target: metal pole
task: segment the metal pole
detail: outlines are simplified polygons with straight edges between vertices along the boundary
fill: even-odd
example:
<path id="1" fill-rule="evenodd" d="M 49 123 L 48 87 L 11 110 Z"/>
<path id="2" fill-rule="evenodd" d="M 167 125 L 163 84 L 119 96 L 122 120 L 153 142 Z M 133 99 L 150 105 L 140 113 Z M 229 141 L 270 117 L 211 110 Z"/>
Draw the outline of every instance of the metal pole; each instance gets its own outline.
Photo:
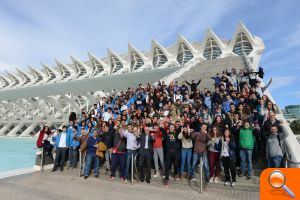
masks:
<path id="1" fill-rule="evenodd" d="M 134 164 L 134 159 L 133 152 L 131 154 L 131 185 L 133 185 L 133 177 L 134 169 L 133 162 Z"/>
<path id="2" fill-rule="evenodd" d="M 82 154 L 80 149 L 79 151 L 79 177 L 81 177 L 82 163 Z"/>
<path id="3" fill-rule="evenodd" d="M 203 159 L 201 155 L 200 160 L 200 194 L 203 194 Z"/>
<path id="4" fill-rule="evenodd" d="M 41 166 L 40 170 L 41 169 L 42 172 L 43 170 L 43 161 L 44 155 L 43 157 L 44 151 L 42 146 L 41 159 L 41 164 L 40 162 Z"/>

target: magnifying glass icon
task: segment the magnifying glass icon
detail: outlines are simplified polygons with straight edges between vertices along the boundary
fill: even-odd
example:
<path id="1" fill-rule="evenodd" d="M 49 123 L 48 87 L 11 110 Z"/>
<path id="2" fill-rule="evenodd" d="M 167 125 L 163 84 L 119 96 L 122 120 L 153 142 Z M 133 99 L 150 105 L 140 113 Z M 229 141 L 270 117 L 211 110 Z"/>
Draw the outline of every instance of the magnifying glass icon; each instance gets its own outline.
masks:
<path id="1" fill-rule="evenodd" d="M 271 187 L 272 185 L 272 187 L 277 189 L 281 188 L 285 190 L 288 194 L 290 197 L 295 198 L 295 194 L 293 193 L 291 189 L 290 189 L 285 185 L 286 181 L 286 177 L 285 176 L 282 172 L 278 170 L 275 170 L 271 173 L 270 173 L 268 181 Z"/>

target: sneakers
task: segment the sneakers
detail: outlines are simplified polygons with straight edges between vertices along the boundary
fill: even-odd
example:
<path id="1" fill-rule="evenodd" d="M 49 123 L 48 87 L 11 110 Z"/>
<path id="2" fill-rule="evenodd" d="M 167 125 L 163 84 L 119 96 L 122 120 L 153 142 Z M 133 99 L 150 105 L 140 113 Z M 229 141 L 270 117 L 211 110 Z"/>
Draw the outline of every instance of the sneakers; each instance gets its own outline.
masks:
<path id="1" fill-rule="evenodd" d="M 111 175 L 109 180 L 112 181 L 116 180 L 114 179 L 116 178 L 112 176 Z"/>
<path id="2" fill-rule="evenodd" d="M 55 172 L 57 169 L 58 168 L 53 168 L 51 172 Z"/>
<path id="3" fill-rule="evenodd" d="M 153 177 L 156 178 L 160 176 L 160 174 L 158 172 L 154 174 Z"/>
<path id="4" fill-rule="evenodd" d="M 237 186 L 236 185 L 236 182 L 232 182 L 231 185 L 233 187 Z"/>
<path id="5" fill-rule="evenodd" d="M 218 183 L 218 177 L 215 177 L 213 182 Z"/>
<path id="6" fill-rule="evenodd" d="M 199 181 L 195 178 L 192 178 L 191 181 Z"/>
<path id="7" fill-rule="evenodd" d="M 210 183 L 214 182 L 214 177 L 211 177 L 209 180 Z"/>
<path id="8" fill-rule="evenodd" d="M 126 180 L 125 178 L 124 183 L 127 184 L 128 182 L 127 178 Z"/>
<path id="9" fill-rule="evenodd" d="M 100 176 L 98 175 L 94 175 L 95 178 L 98 178 Z"/>
<path id="10" fill-rule="evenodd" d="M 247 180 L 251 180 L 252 178 L 252 176 L 247 176 Z"/>
<path id="11" fill-rule="evenodd" d="M 89 177 L 85 176 L 84 175 L 84 179 L 87 179 Z"/>
<path id="12" fill-rule="evenodd" d="M 223 184 L 226 186 L 229 186 L 230 184 L 231 183 L 227 181 Z"/>

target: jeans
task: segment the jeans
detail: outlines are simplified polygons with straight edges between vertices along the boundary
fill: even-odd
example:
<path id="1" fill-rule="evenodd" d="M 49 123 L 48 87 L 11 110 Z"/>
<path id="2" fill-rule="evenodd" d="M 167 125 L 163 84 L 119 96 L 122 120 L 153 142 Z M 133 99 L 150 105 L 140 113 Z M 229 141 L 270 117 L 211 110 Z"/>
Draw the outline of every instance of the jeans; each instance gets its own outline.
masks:
<path id="1" fill-rule="evenodd" d="M 218 177 L 220 172 L 220 153 L 218 152 L 214 152 L 210 151 L 209 154 L 209 159 L 210 175 L 212 177 Z"/>
<path id="2" fill-rule="evenodd" d="M 159 171 L 159 167 L 158 158 L 160 162 L 164 173 L 165 169 L 164 158 L 163 148 L 153 148 L 154 155 L 153 156 L 155 168 L 156 173 L 160 172 Z"/>
<path id="3" fill-rule="evenodd" d="M 94 174 L 95 176 L 99 175 L 99 157 L 96 155 L 87 154 L 86 160 L 86 164 L 84 174 L 84 176 L 89 176 L 91 165 L 92 162 L 94 162 Z"/>
<path id="4" fill-rule="evenodd" d="M 118 166 L 120 167 L 120 177 L 123 178 L 124 178 L 125 165 L 126 153 L 114 153 L 116 154 L 112 154 L 112 164 L 111 173 L 111 177 L 115 177 L 115 173 Z"/>
<path id="5" fill-rule="evenodd" d="M 188 176 L 190 175 L 191 171 L 191 162 L 192 152 L 192 148 L 182 148 L 181 151 L 181 163 L 180 170 L 181 176 L 183 175 L 185 164 L 187 164 L 187 172 Z"/>
<path id="6" fill-rule="evenodd" d="M 127 150 L 126 163 L 125 171 L 124 176 L 127 180 L 128 178 L 130 168 L 131 170 L 130 166 L 131 168 L 131 162 L 132 156 L 133 154 L 133 158 L 134 158 L 137 152 L 136 150 Z"/>
<path id="7" fill-rule="evenodd" d="M 222 159 L 221 159 L 223 164 L 225 175 L 225 182 L 230 182 L 230 175 L 231 173 L 232 181 L 232 182 L 236 182 L 236 178 L 235 159 L 236 158 L 232 159 L 229 157 L 222 157 Z"/>
<path id="8" fill-rule="evenodd" d="M 209 167 L 208 163 L 207 154 L 206 152 L 202 153 L 198 153 L 194 152 L 193 159 L 192 169 L 191 173 L 191 177 L 194 178 L 195 174 L 195 169 L 196 171 L 197 164 L 199 161 L 202 156 L 203 161 L 203 165 L 205 174 L 205 179 L 208 181 L 210 177 Z"/>
<path id="9" fill-rule="evenodd" d="M 107 149 L 105 153 L 105 166 L 107 170 L 110 170 L 111 166 L 110 168 L 111 155 L 111 151 L 113 151 L 111 149 Z"/>
<path id="10" fill-rule="evenodd" d="M 271 156 L 273 157 L 269 157 L 268 162 L 268 167 L 271 168 L 280 168 L 281 166 L 282 160 L 282 156 Z"/>
<path id="11" fill-rule="evenodd" d="M 77 147 L 70 147 L 69 150 L 69 155 L 70 167 L 71 167 L 75 168 L 77 165 L 78 149 Z"/>
<path id="12" fill-rule="evenodd" d="M 241 173 L 244 174 L 245 172 L 246 165 L 247 165 L 248 175 L 248 176 L 252 176 L 252 150 L 244 149 L 240 149 L 240 153 L 241 163 L 240 161 L 241 167 Z"/>
<path id="13" fill-rule="evenodd" d="M 60 166 L 60 169 L 63 169 L 65 162 L 67 148 L 63 148 L 57 147 L 56 150 L 56 154 L 54 162 L 54 168 L 52 169 L 57 169 L 58 165 Z"/>
<path id="14" fill-rule="evenodd" d="M 168 180 L 169 180 L 169 172 L 172 164 L 173 162 L 174 170 L 174 176 L 177 176 L 178 174 L 178 153 L 177 149 L 172 149 L 174 150 L 168 150 L 170 151 L 166 152 L 166 157 L 165 174 L 165 179 Z"/>

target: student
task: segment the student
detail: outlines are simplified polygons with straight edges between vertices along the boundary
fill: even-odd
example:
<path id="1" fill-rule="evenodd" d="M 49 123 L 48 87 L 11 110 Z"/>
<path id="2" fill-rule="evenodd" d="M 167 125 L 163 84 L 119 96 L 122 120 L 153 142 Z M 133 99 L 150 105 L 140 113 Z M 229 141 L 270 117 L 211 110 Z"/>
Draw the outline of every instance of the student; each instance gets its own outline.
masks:
<path id="1" fill-rule="evenodd" d="M 122 125 L 119 125 L 119 127 L 117 126 L 114 127 L 115 131 L 113 138 L 112 159 L 112 163 L 110 179 L 108 180 L 112 181 L 115 180 L 115 173 L 118 167 L 120 171 L 120 178 L 122 182 L 125 182 L 125 174 L 126 154 L 126 138 L 119 133 L 119 129 L 120 129 Z M 120 122 L 125 126 L 125 121 Z"/>
<path id="2" fill-rule="evenodd" d="M 174 167 L 174 180 L 177 181 L 179 180 L 178 177 L 179 162 L 178 153 L 180 146 L 178 139 L 178 134 L 176 133 L 174 124 L 171 124 L 167 130 L 168 131 L 163 131 L 163 135 L 165 144 L 165 157 L 166 161 L 165 170 L 165 174 L 164 185 L 165 187 L 169 187 L 169 171 L 171 167 L 172 163 Z"/>
<path id="3" fill-rule="evenodd" d="M 181 159 L 180 174 L 180 178 L 184 177 L 183 176 L 185 164 L 187 165 L 187 178 L 189 178 L 191 173 L 191 161 L 193 145 L 191 135 L 191 131 L 189 126 L 183 126 L 179 135 L 178 134 L 178 139 L 181 140 L 182 144 L 181 153 Z"/>
<path id="4" fill-rule="evenodd" d="M 220 150 L 221 154 L 221 158 L 223 167 L 224 167 L 225 179 L 224 185 L 229 187 L 230 183 L 232 187 L 236 187 L 236 180 L 235 161 L 236 157 L 235 152 L 236 145 L 235 140 L 229 129 L 226 129 L 222 137 L 219 142 L 215 144 L 216 149 Z M 231 180 L 230 178 L 231 176 Z"/>
<path id="5" fill-rule="evenodd" d="M 68 148 L 69 148 L 72 136 L 71 136 L 70 132 L 66 132 L 67 128 L 68 127 L 64 125 L 63 127 L 62 125 L 62 132 L 60 129 L 58 133 L 54 138 L 53 136 L 53 142 L 55 142 L 56 154 L 56 156 L 54 162 L 54 166 L 52 170 L 52 172 L 55 172 L 57 170 L 58 166 L 60 167 L 60 171 L 63 171 L 65 163 L 66 153 Z"/>
<path id="6" fill-rule="evenodd" d="M 246 168 L 247 166 L 247 178 L 248 180 L 252 178 L 252 154 L 254 145 L 254 141 L 255 139 L 253 134 L 253 130 L 250 126 L 250 125 L 249 121 L 245 121 L 244 124 L 243 128 L 240 130 L 239 137 L 239 141 L 241 165 L 241 172 L 239 175 L 240 177 L 244 175 L 245 175 Z"/>
<path id="7" fill-rule="evenodd" d="M 211 139 L 210 135 L 207 132 L 207 126 L 206 124 L 202 124 L 200 132 L 194 132 L 192 135 L 192 137 L 194 141 L 194 151 L 193 158 L 191 175 L 190 179 L 193 181 L 195 181 L 196 180 L 194 176 L 195 176 L 195 170 L 200 158 L 204 159 L 203 160 L 203 163 L 205 175 L 205 178 L 206 182 L 209 182 L 210 176 L 209 167 L 207 157 L 207 145 L 208 143 Z"/>
<path id="8" fill-rule="evenodd" d="M 154 128 L 151 134 L 154 138 L 153 149 L 153 156 L 155 169 L 155 173 L 153 177 L 158 177 L 160 176 L 159 169 L 159 160 L 162 168 L 162 171 L 165 172 L 164 155 L 163 151 L 162 136 L 163 138 L 162 132 L 158 124 L 154 124 Z"/>
<path id="9" fill-rule="evenodd" d="M 122 128 L 120 130 L 120 134 L 126 138 L 127 140 L 126 151 L 127 149 L 126 164 L 124 177 L 125 179 L 125 183 L 127 183 L 127 181 L 129 178 L 129 172 L 131 165 L 131 160 L 133 155 L 133 159 L 134 158 L 137 152 L 138 148 L 137 138 L 136 138 L 138 135 L 138 128 L 136 127 L 132 127 L 131 123 L 130 125 L 129 123 L 126 130 Z"/>
<path id="10" fill-rule="evenodd" d="M 217 127 L 215 126 L 213 126 L 210 132 L 211 139 L 208 144 L 209 146 L 209 159 L 210 173 L 210 177 L 209 182 L 218 182 L 218 178 L 220 171 L 220 149 L 216 149 L 214 144 L 218 144 L 221 138 L 220 135 L 220 133 Z"/>
<path id="11" fill-rule="evenodd" d="M 84 172 L 84 179 L 87 179 L 89 175 L 91 167 L 91 164 L 94 163 L 94 177 L 96 177 L 96 179 L 99 175 L 99 158 L 96 154 L 97 147 L 97 143 L 101 141 L 101 139 L 97 137 L 98 135 L 98 131 L 99 130 L 95 129 L 93 131 L 93 136 L 89 136 L 87 140 L 87 149 L 86 164 Z"/>
<path id="12" fill-rule="evenodd" d="M 282 144 L 283 140 L 288 136 L 284 133 L 286 132 L 278 133 L 278 129 L 276 124 L 272 124 L 270 130 L 271 133 L 269 137 L 268 137 L 266 149 L 266 157 L 268 161 L 268 167 L 271 168 L 277 168 L 282 167 L 282 161 L 284 153 L 284 149 Z"/>
<path id="13" fill-rule="evenodd" d="M 100 136 L 102 139 L 107 148 L 105 152 L 105 164 L 106 172 L 104 173 L 108 174 L 110 169 L 111 169 L 111 164 L 110 166 L 112 152 L 113 144 L 114 128 L 110 129 L 108 125 L 110 124 L 106 124 L 102 129 L 103 130 Z"/>
<path id="14" fill-rule="evenodd" d="M 38 139 L 36 143 L 37 147 L 39 148 L 43 148 L 44 153 L 46 153 L 50 156 L 52 157 L 52 152 L 53 146 L 48 140 L 48 139 L 52 133 L 49 127 L 48 126 L 44 126 L 42 130 L 40 131 Z"/>
<path id="15" fill-rule="evenodd" d="M 76 130 L 78 130 L 77 126 L 73 126 L 71 141 L 70 140 L 69 155 L 70 167 L 72 168 L 76 168 L 77 164 L 78 150 L 80 144 L 79 141 L 77 141 L 73 138 L 80 137 L 81 134 Z"/>
<path id="16" fill-rule="evenodd" d="M 140 134 L 142 135 L 137 135 L 137 140 L 139 144 L 140 147 L 139 152 L 139 160 L 138 164 L 140 171 L 140 178 L 141 182 L 144 182 L 145 178 L 144 167 L 146 170 L 145 169 L 146 175 L 146 181 L 149 185 L 151 177 L 151 160 L 153 152 L 153 144 L 154 140 L 150 133 L 149 127 L 145 126 L 144 129 L 144 133 Z"/>

